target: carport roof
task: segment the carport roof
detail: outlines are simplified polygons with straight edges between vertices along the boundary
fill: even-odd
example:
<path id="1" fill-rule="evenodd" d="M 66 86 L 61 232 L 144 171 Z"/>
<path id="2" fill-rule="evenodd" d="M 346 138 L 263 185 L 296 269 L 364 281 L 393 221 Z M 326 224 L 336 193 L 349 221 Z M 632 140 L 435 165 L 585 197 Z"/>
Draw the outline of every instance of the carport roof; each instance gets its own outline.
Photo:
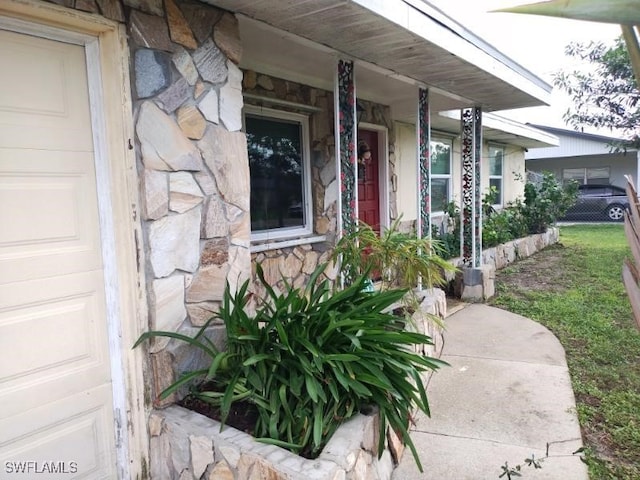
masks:
<path id="1" fill-rule="evenodd" d="M 267 24 L 278 30 L 306 39 L 326 52 L 332 51 L 341 56 L 365 62 L 378 68 L 401 80 L 431 88 L 436 93 L 449 97 L 466 106 L 481 106 L 486 112 L 549 104 L 551 86 L 504 55 L 426 1 L 420 0 L 201 0 L 207 3 Z M 287 52 L 273 51 L 280 65 L 286 67 Z"/>

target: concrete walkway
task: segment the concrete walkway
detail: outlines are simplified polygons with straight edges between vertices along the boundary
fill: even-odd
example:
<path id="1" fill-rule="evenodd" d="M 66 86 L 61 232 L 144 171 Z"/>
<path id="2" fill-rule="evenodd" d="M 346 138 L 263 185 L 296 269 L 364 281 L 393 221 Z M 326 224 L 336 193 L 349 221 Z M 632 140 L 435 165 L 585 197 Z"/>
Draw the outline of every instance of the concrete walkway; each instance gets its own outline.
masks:
<path id="1" fill-rule="evenodd" d="M 586 465 L 573 453 L 582 446 L 580 431 L 575 412 L 575 402 L 566 364 L 564 350 L 553 334 L 536 322 L 512 313 L 482 304 L 471 304 L 446 318 L 445 342 L 442 359 L 451 365 L 434 374 L 428 388 L 432 417 L 418 416 L 411 433 L 422 462 L 425 473 L 419 473 L 410 450 L 406 449 L 399 465 L 392 478 L 396 480 L 429 479 L 481 480 L 498 478 L 506 461 L 512 467 L 522 464 L 522 479 L 588 480 Z M 541 463 L 542 469 L 525 466 L 524 460 L 533 454 L 537 460 L 545 457 L 548 445 L 548 457 Z"/>

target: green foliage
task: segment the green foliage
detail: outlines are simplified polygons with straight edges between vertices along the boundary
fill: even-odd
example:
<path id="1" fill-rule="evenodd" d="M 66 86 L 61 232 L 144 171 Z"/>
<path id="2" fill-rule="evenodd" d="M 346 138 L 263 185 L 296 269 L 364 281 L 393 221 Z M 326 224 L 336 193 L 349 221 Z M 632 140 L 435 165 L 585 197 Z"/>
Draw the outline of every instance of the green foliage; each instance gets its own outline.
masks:
<path id="1" fill-rule="evenodd" d="M 265 280 L 262 269 L 258 264 L 257 275 L 266 291 L 266 297 L 259 302 L 254 315 L 248 315 L 248 281 L 234 295 L 227 286 L 219 313 L 208 322 L 221 318 L 227 328 L 227 351 L 218 352 L 204 334 L 207 324 L 192 339 L 169 332 L 146 332 L 136 344 L 155 336 L 178 338 L 205 352 L 209 358 L 209 366 L 189 374 L 163 392 L 164 397 L 186 382 L 192 384 L 192 396 L 220 407 L 224 424 L 233 402 L 243 399 L 256 405 L 259 415 L 254 435 L 264 442 L 284 447 L 302 455 L 315 457 L 342 422 L 367 406 L 377 406 L 380 414 L 380 454 L 384 447 L 387 424 L 399 433 L 412 452 L 420 468 L 420 462 L 408 432 L 409 420 L 416 407 L 429 415 L 427 396 L 420 377 L 421 372 L 438 369 L 444 362 L 414 353 L 413 345 L 432 344 L 431 337 L 398 328 L 397 317 L 385 311 L 393 304 L 401 299 L 406 291 L 398 289 L 377 293 L 363 292 L 367 276 L 355 277 L 349 287 L 335 292 L 327 280 L 318 280 L 327 265 L 319 265 L 303 291 L 287 285 L 284 293 L 277 293 Z"/>
<path id="2" fill-rule="evenodd" d="M 523 465 L 519 464 L 514 467 L 509 466 L 508 462 L 505 462 L 501 467 L 501 473 L 498 478 L 502 478 L 506 476 L 507 480 L 511 480 L 515 477 L 522 477 L 522 469 Z M 542 469 L 542 463 L 546 457 L 540 459 L 536 459 L 533 453 L 530 458 L 526 458 L 524 461 L 524 465 L 536 469 Z"/>
<path id="3" fill-rule="evenodd" d="M 491 189 L 483 196 L 482 203 L 483 216 L 482 235 L 483 248 L 489 248 L 519 238 L 532 234 L 544 232 L 575 203 L 577 196 L 577 183 L 571 183 L 564 186 L 557 181 L 552 173 L 544 172 L 541 184 L 525 183 L 525 201 L 517 199 L 498 211 L 493 207 L 497 193 L 496 189 Z M 446 212 L 453 226 L 449 231 L 441 233 L 435 228 L 433 235 L 442 246 L 441 250 L 443 258 L 451 258 L 460 255 L 460 210 L 454 202 L 449 202 Z"/>
<path id="4" fill-rule="evenodd" d="M 483 222 L 482 237 L 483 247 L 487 248 L 501 244 L 525 236 L 529 233 L 527 224 L 527 220 L 524 215 L 523 206 L 520 201 L 513 202 L 506 207 L 499 211 L 495 210 L 493 206 L 498 193 L 494 186 L 482 199 L 483 209 Z"/>
<path id="5" fill-rule="evenodd" d="M 441 232 L 436 225 L 432 225 L 432 238 L 438 240 L 440 247 L 440 254 L 443 258 L 448 259 L 456 257 L 460 255 L 461 244 L 460 215 L 460 210 L 456 202 L 452 201 L 446 204 L 444 211 L 448 220 L 448 225 Z"/>
<path id="6" fill-rule="evenodd" d="M 529 233 L 542 233 L 567 211 L 575 202 L 577 198 L 578 186 L 577 182 L 571 182 L 566 185 L 562 185 L 551 172 L 544 172 L 542 182 L 537 186 L 531 183 L 525 184 L 525 196 L 524 207 L 522 207 L 522 213 L 526 219 Z"/>
<path id="7" fill-rule="evenodd" d="M 442 244 L 429 238 L 419 238 L 413 233 L 404 233 L 399 231 L 400 218 L 397 218 L 390 227 L 382 231 L 379 236 L 367 223 L 360 222 L 355 230 L 344 235 L 337 244 L 333 254 L 333 260 L 341 262 L 343 275 L 347 284 L 351 283 L 359 276 L 368 271 L 380 275 L 383 290 L 394 287 L 411 288 L 416 286 L 420 277 L 424 287 L 429 288 L 446 283 L 443 275 L 444 271 L 453 271 L 454 267 L 439 256 L 442 251 Z"/>
<path id="8" fill-rule="evenodd" d="M 614 151 L 640 147 L 640 136 L 637 131 L 640 120 L 640 90 L 636 83 L 628 51 L 623 40 L 619 38 L 613 46 L 607 46 L 600 42 L 580 43 L 571 43 L 566 50 L 567 55 L 591 62 L 592 68 L 583 71 L 559 72 L 554 79 L 554 84 L 568 93 L 572 98 L 574 105 L 565 115 L 565 120 L 575 127 L 591 126 L 596 127 L 604 127 L 619 131 L 626 138 L 625 142 L 614 144 Z"/>

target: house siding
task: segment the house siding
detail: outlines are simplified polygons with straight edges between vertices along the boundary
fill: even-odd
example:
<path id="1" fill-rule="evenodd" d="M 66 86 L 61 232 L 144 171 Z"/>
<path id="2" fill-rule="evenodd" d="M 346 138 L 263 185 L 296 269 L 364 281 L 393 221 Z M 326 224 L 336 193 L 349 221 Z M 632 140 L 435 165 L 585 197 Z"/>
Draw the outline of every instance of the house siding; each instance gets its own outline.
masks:
<path id="1" fill-rule="evenodd" d="M 545 147 L 532 149 L 526 156 L 527 160 L 532 159 L 536 159 L 566 157 L 605 154 L 609 153 L 611 149 L 606 141 L 578 137 L 558 134 L 561 139 L 560 145 L 553 147 Z"/>
<path id="2" fill-rule="evenodd" d="M 560 181 L 563 177 L 563 170 L 574 168 L 595 168 L 606 167 L 610 168 L 610 184 L 619 186 L 624 188 L 626 184 L 625 175 L 630 175 L 635 179 L 637 170 L 637 161 L 635 152 L 631 152 L 625 155 L 621 154 L 614 154 L 594 155 L 581 157 L 534 159 L 526 161 L 527 169 L 531 171 L 540 173 L 545 172 L 552 172 Z"/>
<path id="3" fill-rule="evenodd" d="M 396 128 L 398 133 L 397 158 L 398 167 L 397 171 L 399 190 L 397 202 L 398 215 L 401 215 L 406 228 L 414 228 L 417 215 L 417 200 L 416 177 L 417 173 L 416 158 L 416 130 L 413 124 L 397 123 Z M 505 155 L 503 163 L 503 206 L 524 196 L 525 172 L 524 148 L 515 145 L 501 144 L 505 149 Z M 448 138 L 453 138 L 452 161 L 452 166 L 451 170 L 453 201 L 460 206 L 460 194 L 462 186 L 461 155 L 461 141 L 451 133 L 433 132 L 431 137 Z M 489 176 L 488 145 L 496 143 L 483 141 L 482 156 L 481 187 L 483 192 L 487 192 L 489 188 Z M 440 226 L 445 218 L 434 215 L 431 220 L 433 225 Z"/>
<path id="4" fill-rule="evenodd" d="M 613 151 L 613 145 L 621 140 L 615 138 L 549 127 L 537 126 L 541 130 L 556 134 L 560 141 L 559 146 L 543 148 L 532 148 L 526 154 L 526 166 L 527 170 L 540 173 L 545 172 L 552 172 L 558 180 L 563 180 L 563 169 L 579 169 L 608 167 L 610 172 L 609 184 L 625 187 L 626 183 L 625 175 L 630 175 L 636 179 L 640 166 L 640 158 L 636 150 L 632 150 L 617 152 Z"/>

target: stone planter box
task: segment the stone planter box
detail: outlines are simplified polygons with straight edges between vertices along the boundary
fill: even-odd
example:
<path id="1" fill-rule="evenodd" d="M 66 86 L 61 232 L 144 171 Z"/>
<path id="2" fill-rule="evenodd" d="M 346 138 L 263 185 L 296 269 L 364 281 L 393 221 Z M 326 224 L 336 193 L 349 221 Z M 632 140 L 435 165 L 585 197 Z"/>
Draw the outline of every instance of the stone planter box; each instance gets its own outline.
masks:
<path id="1" fill-rule="evenodd" d="M 405 448 L 391 429 L 387 433 L 387 444 L 382 456 L 378 459 L 378 416 L 375 412 L 369 415 L 359 414 L 344 423 L 332 437 L 319 457 L 311 460 L 300 457 L 284 449 L 256 441 L 252 436 L 228 426 L 221 431 L 219 422 L 176 405 L 153 411 L 149 419 L 151 463 L 151 479 L 208 480 L 389 480 L 393 471 Z M 441 330 L 428 315 L 435 315 L 443 319 L 446 315 L 446 298 L 443 290 L 433 289 L 416 293 L 421 307 L 413 315 L 413 328 L 432 337 L 435 345 L 431 346 L 416 346 L 417 351 L 425 355 L 440 357 L 443 343 Z M 429 381 L 430 373 L 423 378 L 425 384 Z"/>
<path id="2" fill-rule="evenodd" d="M 483 263 L 493 266 L 497 270 L 501 269 L 518 260 L 526 258 L 549 246 L 558 242 L 559 238 L 559 228 L 555 227 L 550 227 L 545 233 L 537 234 L 518 239 L 487 249 L 483 250 Z"/>
<path id="3" fill-rule="evenodd" d="M 532 235 L 518 239 L 483 250 L 482 257 L 483 264 L 491 266 L 496 270 L 502 269 L 518 260 L 526 258 L 547 247 L 558 242 L 559 238 L 559 228 L 555 227 L 551 227 L 544 233 Z M 452 264 L 458 267 L 462 267 L 462 259 L 459 257 L 449 260 Z"/>
<path id="4" fill-rule="evenodd" d="M 446 279 L 453 284 L 453 292 L 456 297 L 461 297 L 465 300 L 480 301 L 490 298 L 494 293 L 495 271 L 504 268 L 518 260 L 526 258 L 559 241 L 559 228 L 551 227 L 544 233 L 531 235 L 483 250 L 482 255 L 482 266 L 480 267 L 482 280 L 479 284 L 477 292 L 473 293 L 469 297 L 466 288 L 468 288 L 463 272 L 445 272 Z M 448 260 L 456 267 L 464 269 L 461 257 Z"/>

